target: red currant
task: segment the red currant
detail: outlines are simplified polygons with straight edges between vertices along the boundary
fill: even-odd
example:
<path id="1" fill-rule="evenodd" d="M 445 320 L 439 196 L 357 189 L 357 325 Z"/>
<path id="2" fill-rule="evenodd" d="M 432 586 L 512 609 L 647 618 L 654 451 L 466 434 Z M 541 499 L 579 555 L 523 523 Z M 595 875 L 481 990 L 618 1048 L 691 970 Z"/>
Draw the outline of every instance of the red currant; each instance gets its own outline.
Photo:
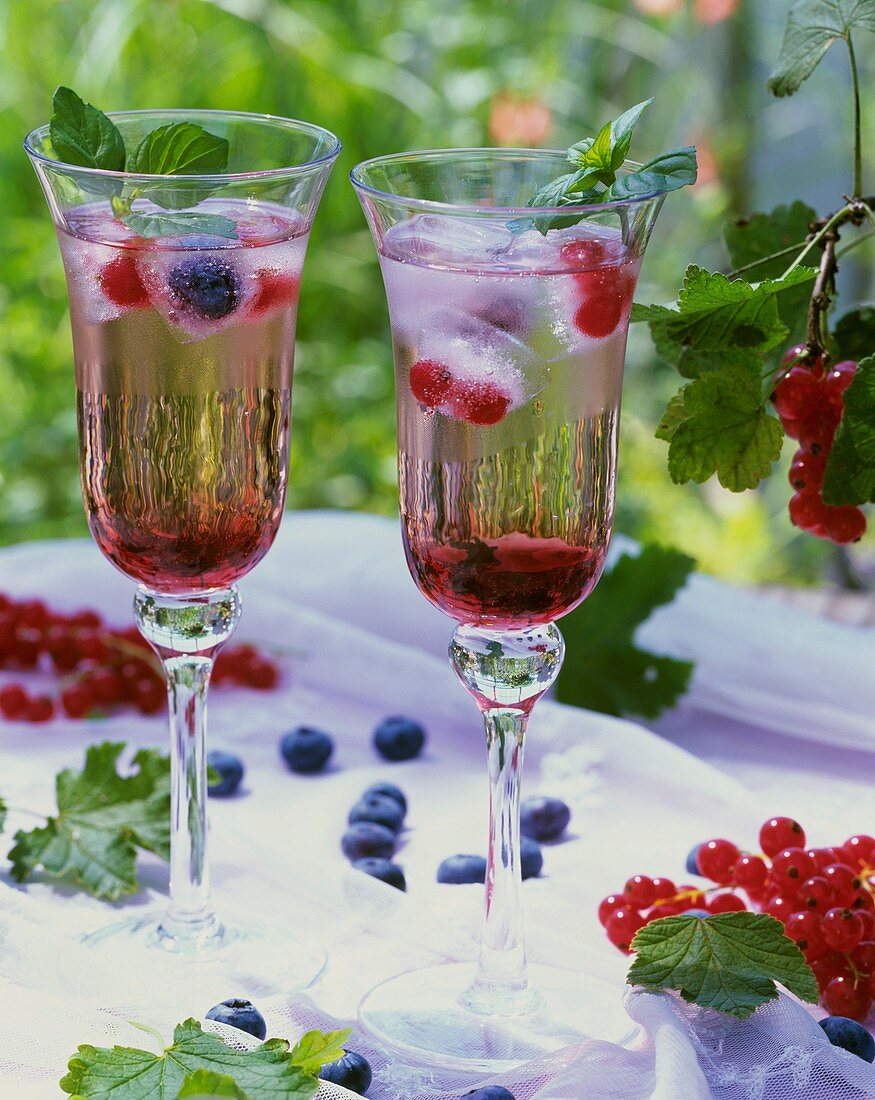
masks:
<path id="1" fill-rule="evenodd" d="M 453 382 L 452 375 L 448 367 L 441 363 L 433 360 L 419 360 L 410 368 L 409 381 L 410 389 L 417 401 L 429 408 L 434 408 L 442 404 L 448 396 Z"/>
<path id="2" fill-rule="evenodd" d="M 763 824 L 759 833 L 759 841 L 762 851 L 770 858 L 787 848 L 804 847 L 805 843 L 805 834 L 801 825 L 796 821 L 788 817 L 773 817 Z"/>
<path id="3" fill-rule="evenodd" d="M 20 717 L 24 714 L 28 701 L 28 696 L 26 690 L 19 683 L 9 683 L 0 690 L 0 711 L 6 719 L 15 719 Z"/>
<path id="4" fill-rule="evenodd" d="M 785 923 L 792 914 L 798 911 L 798 903 L 797 899 L 781 895 L 772 896 L 761 911 Z"/>
<path id="5" fill-rule="evenodd" d="M 502 420 L 510 405 L 511 399 L 497 384 L 487 381 L 470 382 L 464 381 L 456 384 L 451 390 L 450 401 L 453 415 L 458 419 L 463 419 L 477 426 L 491 426 Z"/>
<path id="6" fill-rule="evenodd" d="M 869 984 L 862 979 L 856 980 L 851 976 L 840 975 L 831 979 L 825 989 L 823 999 L 824 1005 L 831 1014 L 844 1016 L 858 1020 L 864 1019 L 871 1007 L 873 998 Z"/>
<path id="7" fill-rule="evenodd" d="M 614 945 L 627 952 L 630 950 L 632 940 L 639 929 L 645 925 L 646 921 L 637 911 L 628 906 L 624 906 L 614 912 L 608 919 L 605 927 L 609 939 Z"/>
<path id="8" fill-rule="evenodd" d="M 702 875 L 721 885 L 732 883 L 733 878 L 733 868 L 741 853 L 735 844 L 725 839 L 713 839 L 701 845 L 697 854 L 697 864 Z"/>
<path id="9" fill-rule="evenodd" d="M 856 913 L 849 909 L 836 907 L 827 911 L 823 918 L 822 927 L 824 939 L 829 947 L 843 953 L 849 952 L 862 940 L 863 930 L 863 925 Z"/>
<path id="10" fill-rule="evenodd" d="M 850 953 L 851 961 L 860 973 L 867 975 L 875 974 L 875 941 L 866 939 L 862 939 Z"/>
<path id="11" fill-rule="evenodd" d="M 639 910 L 649 908 L 656 899 L 656 892 L 653 881 L 649 876 L 637 875 L 626 882 L 623 893 L 627 904 Z"/>
<path id="12" fill-rule="evenodd" d="M 629 313 L 635 285 L 635 274 L 625 265 L 603 266 L 577 278 L 585 293 L 585 298 L 574 314 L 574 324 L 580 333 L 593 339 L 605 338 L 613 333 Z"/>
<path id="13" fill-rule="evenodd" d="M 90 711 L 93 702 L 91 693 L 85 683 L 77 683 L 66 688 L 61 694 L 60 701 L 65 714 L 72 719 L 81 719 Z"/>
<path id="14" fill-rule="evenodd" d="M 808 911 L 792 913 L 785 923 L 785 933 L 790 939 L 794 940 L 806 956 L 806 960 L 810 962 L 824 955 L 828 949 L 822 930 L 820 917 L 815 913 Z"/>
<path id="15" fill-rule="evenodd" d="M 803 883 L 799 893 L 800 902 L 809 910 L 818 913 L 823 913 L 836 904 L 835 892 L 829 881 L 825 877 L 817 875 L 809 878 Z"/>
<path id="16" fill-rule="evenodd" d="M 840 410 L 830 404 L 821 404 L 820 406 L 799 420 L 799 441 L 814 453 L 819 453 L 831 447 L 841 415 Z"/>
<path id="17" fill-rule="evenodd" d="M 784 355 L 781 362 L 784 367 L 791 367 L 798 364 L 803 364 L 816 376 L 822 375 L 822 361 L 820 356 L 813 357 L 807 345 L 803 344 L 797 344 L 788 350 Z"/>
<path id="18" fill-rule="evenodd" d="M 798 847 L 785 849 L 773 857 L 770 879 L 778 887 L 783 889 L 788 885 L 792 888 L 799 888 L 804 881 L 813 875 L 816 868 L 815 861 L 804 848 Z"/>
<path id="19" fill-rule="evenodd" d="M 823 876 L 831 885 L 835 898 L 835 905 L 844 907 L 852 905 L 857 893 L 862 885 L 861 880 L 851 868 L 843 864 L 833 863 L 826 867 L 823 872 Z"/>
<path id="20" fill-rule="evenodd" d="M 588 271 L 603 264 L 609 255 L 606 242 L 593 238 L 568 241 L 561 247 L 560 254 L 562 261 L 571 269 L 579 271 Z"/>
<path id="21" fill-rule="evenodd" d="M 33 723 L 42 723 L 50 721 L 53 717 L 55 712 L 55 708 L 53 700 L 46 696 L 33 697 L 29 699 L 26 705 L 23 716 L 26 721 Z"/>
<path id="22" fill-rule="evenodd" d="M 820 533 L 827 518 L 828 510 L 818 493 L 811 491 L 794 493 L 789 502 L 788 509 L 791 522 L 801 530 L 813 533 Z"/>
<path id="23" fill-rule="evenodd" d="M 618 909 L 627 905 L 624 896 L 611 894 L 604 898 L 600 904 L 598 910 L 598 918 L 601 924 L 605 926 L 609 917 Z"/>
<path id="24" fill-rule="evenodd" d="M 743 855 L 737 860 L 733 870 L 733 875 L 735 883 L 748 891 L 753 891 L 757 893 L 762 890 L 765 885 L 768 874 L 768 869 L 765 862 L 761 857 L 754 855 Z"/>
<path id="25" fill-rule="evenodd" d="M 655 897 L 656 901 L 672 898 L 677 894 L 677 888 L 673 881 L 663 877 L 654 877 L 651 879 L 655 892 Z"/>
<path id="26" fill-rule="evenodd" d="M 103 267 L 98 278 L 104 293 L 111 302 L 123 308 L 142 308 L 148 306 L 150 302 L 149 296 L 140 278 L 136 264 L 133 258 L 120 254 Z"/>
<path id="27" fill-rule="evenodd" d="M 781 420 L 798 420 L 809 417 L 817 408 L 821 399 L 821 383 L 807 367 L 797 365 L 790 368 L 779 380 L 772 395 L 772 401 Z"/>
<path id="28" fill-rule="evenodd" d="M 299 293 L 299 280 L 296 275 L 268 270 L 262 270 L 257 273 L 258 290 L 251 307 L 252 314 L 257 316 L 280 307 L 287 307 L 297 302 Z"/>
<path id="29" fill-rule="evenodd" d="M 166 703 L 166 690 L 159 680 L 151 676 L 141 678 L 135 682 L 133 694 L 137 707 L 143 714 L 155 714 L 162 710 Z"/>
<path id="30" fill-rule="evenodd" d="M 822 485 L 827 459 L 825 454 L 816 454 L 803 450 L 798 450 L 794 456 L 789 472 L 789 481 L 794 490 L 801 493 L 819 491 Z"/>
<path id="31" fill-rule="evenodd" d="M 866 516 L 858 507 L 851 505 L 841 505 L 839 506 L 827 506 L 825 519 L 822 525 L 823 535 L 833 542 L 841 545 L 859 541 L 865 533 L 867 526 Z"/>
<path id="32" fill-rule="evenodd" d="M 864 834 L 860 834 L 849 838 L 841 848 L 849 866 L 853 868 L 858 868 L 875 865 L 875 838 Z"/>
<path id="33" fill-rule="evenodd" d="M 738 911 L 745 911 L 747 907 L 739 896 L 733 893 L 719 893 L 714 895 L 708 900 L 707 907 L 710 912 L 715 914 Z"/>
<path id="34" fill-rule="evenodd" d="M 824 390 L 830 399 L 841 401 L 845 391 L 853 381 L 857 371 L 858 364 L 854 361 L 844 360 L 835 364 L 824 379 Z"/>

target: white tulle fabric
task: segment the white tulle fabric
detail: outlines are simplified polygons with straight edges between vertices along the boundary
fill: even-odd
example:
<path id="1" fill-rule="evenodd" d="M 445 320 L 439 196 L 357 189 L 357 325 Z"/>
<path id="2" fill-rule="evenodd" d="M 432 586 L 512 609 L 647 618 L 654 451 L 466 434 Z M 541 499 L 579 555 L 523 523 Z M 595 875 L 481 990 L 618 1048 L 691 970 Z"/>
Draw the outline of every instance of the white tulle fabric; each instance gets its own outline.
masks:
<path id="1" fill-rule="evenodd" d="M 438 887 L 434 868 L 448 852 L 482 850 L 486 814 L 481 735 L 477 715 L 442 658 L 450 626 L 416 594 L 405 575 L 394 524 L 366 517 L 293 513 L 271 555 L 244 585 L 243 637 L 283 651 L 288 675 L 275 694 L 216 690 L 211 710 L 210 744 L 239 752 L 248 767 L 242 795 L 211 806 L 213 876 L 217 908 L 229 917 L 254 912 L 275 922 L 278 938 L 269 956 L 253 958 L 237 989 L 218 988 L 201 974 L 137 954 L 106 957 L 78 943 L 79 934 L 161 899 L 167 868 L 144 858 L 142 895 L 112 910 L 69 889 L 36 882 L 22 889 L 0 879 L 0 1089 L 2 1100 L 57 1097 L 66 1062 L 80 1043 L 150 1047 L 152 1039 L 126 1021 L 149 1024 L 169 1036 L 175 1023 L 228 996 L 244 994 L 259 1002 L 271 1034 L 294 1039 L 307 1028 L 353 1024 L 359 997 L 389 975 L 445 959 L 475 958 L 481 901 L 478 887 Z M 831 744 L 853 746 L 861 770 L 858 793 L 871 781 L 875 739 L 862 700 L 875 645 L 869 634 L 824 624 L 698 577 L 680 600 L 645 626 L 642 639 L 663 652 L 691 653 L 700 664 L 688 707 L 702 725 L 720 727 L 730 715 L 752 743 L 797 731 L 796 754 L 785 761 L 786 797 L 779 808 L 767 797 L 641 726 L 543 702 L 532 723 L 525 793 L 544 791 L 567 799 L 574 813 L 569 839 L 546 848 L 544 876 L 525 884 L 524 895 L 531 958 L 588 972 L 611 982 L 640 1033 L 628 1049 L 593 1040 L 495 1080 L 521 1100 L 859 1100 L 875 1097 L 875 1068 L 828 1045 L 812 1014 L 786 996 L 744 1023 L 689 1007 L 674 997 L 629 992 L 623 983 L 627 962 L 607 943 L 594 915 L 598 900 L 635 871 L 683 876 L 683 853 L 705 835 L 729 835 L 752 844 L 757 823 L 775 809 L 804 816 L 816 844 L 862 828 L 864 802 L 817 805 L 804 785 L 806 744 L 813 755 Z M 90 724 L 57 721 L 44 728 L 0 725 L 0 794 L 17 807 L 50 810 L 52 777 L 59 768 L 79 764 L 86 744 L 105 737 L 165 746 L 162 722 L 126 715 Z M 29 544 L 0 552 L 0 589 L 44 595 L 60 607 L 97 606 L 113 621 L 126 621 L 132 589 L 87 542 Z M 348 807 L 367 784 L 386 777 L 403 785 L 410 800 L 409 826 L 398 854 L 410 884 L 406 896 L 347 869 L 337 849 Z M 356 1031 L 351 1045 L 372 1059 L 371 1100 L 455 1099 L 482 1082 L 399 1063 Z M 288 945 L 286 934 L 323 941 L 331 959 L 324 977 L 303 995 L 264 996 L 258 982 Z M 301 721 L 322 726 L 336 735 L 337 753 L 328 774 L 308 779 L 287 773 L 276 752 L 279 734 Z M 377 720 L 391 712 L 413 713 L 429 727 L 429 749 L 418 762 L 382 765 L 369 744 Z M 793 657 L 798 645 L 819 654 L 834 674 L 808 684 Z M 34 823 L 15 811 L 7 831 Z M 319 1097 L 350 1096 L 326 1084 Z"/>

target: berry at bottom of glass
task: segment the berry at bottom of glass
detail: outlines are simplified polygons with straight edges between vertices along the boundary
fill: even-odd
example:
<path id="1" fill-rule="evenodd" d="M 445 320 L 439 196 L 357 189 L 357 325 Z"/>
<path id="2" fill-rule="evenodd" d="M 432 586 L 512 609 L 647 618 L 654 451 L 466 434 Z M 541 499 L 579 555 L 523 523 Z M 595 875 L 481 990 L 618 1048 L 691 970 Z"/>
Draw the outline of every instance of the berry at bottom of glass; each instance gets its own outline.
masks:
<path id="1" fill-rule="evenodd" d="M 612 524 L 618 420 L 628 318 L 638 267 L 616 230 L 585 223 L 544 235 L 534 229 L 520 234 L 495 224 L 457 226 L 429 215 L 417 215 L 390 228 L 383 243 L 381 260 L 393 324 L 399 412 L 399 475 L 404 544 L 410 571 L 425 596 L 459 622 L 497 629 L 518 629 L 551 622 L 576 607 L 594 587 L 603 566 Z M 455 247 L 465 248 L 465 263 L 452 267 Z M 472 256 L 472 235 L 480 251 Z"/>
<path id="2" fill-rule="evenodd" d="M 142 239 L 113 217 L 107 204 L 92 203 L 67 213 L 69 231 L 58 230 L 70 294 L 75 349 L 82 485 L 90 528 L 101 550 L 123 573 L 155 590 L 178 594 L 230 586 L 265 555 L 277 532 L 285 497 L 295 315 L 306 242 L 305 226 L 294 212 L 266 203 L 211 199 L 201 205 L 236 222 L 237 239 L 198 234 Z"/>

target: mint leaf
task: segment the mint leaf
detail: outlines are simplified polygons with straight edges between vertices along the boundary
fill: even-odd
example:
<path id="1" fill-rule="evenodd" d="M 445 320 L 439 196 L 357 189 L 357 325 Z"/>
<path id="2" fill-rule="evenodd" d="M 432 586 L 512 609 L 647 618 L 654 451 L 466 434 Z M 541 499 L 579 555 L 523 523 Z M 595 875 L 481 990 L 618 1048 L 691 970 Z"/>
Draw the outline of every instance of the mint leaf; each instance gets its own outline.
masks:
<path id="1" fill-rule="evenodd" d="M 721 485 L 735 492 L 754 487 L 771 472 L 771 464 L 779 458 L 784 434 L 778 420 L 766 413 L 759 382 L 743 371 L 728 369 L 705 374 L 683 388 L 680 394 L 683 403 L 674 400 L 656 433 L 657 437 L 669 442 L 668 466 L 671 479 L 678 484 L 689 481 L 704 482 L 716 472 Z"/>
<path id="2" fill-rule="evenodd" d="M 79 773 L 70 768 L 59 773 L 56 780 L 58 815 L 48 818 L 47 825 L 16 832 L 10 855 L 12 878 L 21 883 L 39 866 L 52 879 L 71 880 L 99 898 L 115 900 L 138 889 L 135 866 L 138 846 L 168 860 L 170 818 L 169 759 L 154 750 L 140 750 L 134 758 L 135 772 L 127 777 L 119 775 L 115 766 L 125 746 L 121 743 L 105 742 L 87 749 L 84 767 Z"/>
<path id="3" fill-rule="evenodd" d="M 834 326 L 833 335 L 835 353 L 833 359 L 838 360 L 850 359 L 858 362 L 870 355 L 875 354 L 875 307 L 864 306 L 842 316 Z"/>
<path id="4" fill-rule="evenodd" d="M 817 983 L 798 946 L 784 934 L 782 923 L 769 915 L 746 912 L 731 912 L 704 918 L 681 916 L 662 918 L 647 925 L 636 934 L 631 948 L 638 953 L 628 972 L 627 982 L 653 990 L 664 989 L 675 990 L 688 1002 L 746 1019 L 761 1005 L 777 999 L 776 981 L 805 1002 L 817 1003 L 819 996 Z"/>
<path id="5" fill-rule="evenodd" d="M 227 140 L 211 133 L 198 125 L 187 122 L 180 122 L 161 126 L 147 134 L 128 160 L 127 171 L 136 174 L 175 175 L 205 175 L 220 174 L 226 171 L 229 153 L 229 144 Z"/>
<path id="6" fill-rule="evenodd" d="M 644 110 L 653 102 L 652 97 L 636 105 L 625 112 L 610 124 L 612 153 L 611 158 L 611 167 L 614 172 L 623 164 L 627 157 L 629 150 L 633 131 Z"/>
<path id="7" fill-rule="evenodd" d="M 825 473 L 822 493 L 827 504 L 851 504 L 858 505 L 875 501 L 875 354 L 860 360 L 855 377 L 843 396 L 844 410 L 830 453 Z"/>
<path id="8" fill-rule="evenodd" d="M 168 213 L 145 213 L 117 208 L 114 203 L 115 214 L 126 225 L 136 233 L 147 238 L 200 233 L 232 239 L 237 239 L 236 223 L 231 219 L 221 215 L 190 212 Z"/>
<path id="9" fill-rule="evenodd" d="M 612 201 L 630 199 L 653 193 L 667 192 L 696 183 L 697 176 L 697 162 L 695 147 L 682 147 L 660 155 L 646 164 L 639 170 L 618 176 L 611 185 L 606 197 Z"/>
<path id="10" fill-rule="evenodd" d="M 858 28 L 875 31 L 875 0 L 797 0 L 790 10 L 776 67 L 768 82 L 768 89 L 778 97 L 794 94 L 816 68 L 832 43 L 838 38 L 848 40 L 853 29 Z"/>
<path id="11" fill-rule="evenodd" d="M 657 607 L 670 603 L 687 580 L 695 565 L 691 558 L 675 550 L 647 544 L 638 556 L 622 555 L 584 603 L 563 620 L 563 633 L 568 643 L 566 658 L 558 679 L 556 693 L 561 702 L 616 715 L 634 714 L 654 718 L 664 709 L 674 704 L 687 688 L 693 667 L 690 662 L 653 654 L 635 646 L 634 633 Z"/>
<path id="12" fill-rule="evenodd" d="M 181 1088 L 177 1095 L 177 1100 L 207 1100 L 207 1098 L 224 1097 L 234 1100 L 250 1100 L 249 1096 L 241 1090 L 232 1077 L 207 1069 L 199 1069 L 185 1079 Z"/>
<path id="13" fill-rule="evenodd" d="M 243 1094 L 275 1100 L 311 1100 L 318 1087 L 316 1078 L 295 1063 L 285 1040 L 271 1039 L 250 1051 L 238 1051 L 228 1046 L 215 1036 L 205 1032 L 196 1020 L 188 1019 L 174 1028 L 173 1044 L 160 1054 L 126 1047 L 100 1048 L 83 1044 L 68 1062 L 68 1072 L 60 1082 L 60 1089 L 80 1100 L 177 1100 L 186 1081 L 200 1070 L 210 1070 L 215 1075 L 230 1078 Z"/>
<path id="14" fill-rule="evenodd" d="M 123 171 L 125 166 L 125 145 L 121 134 L 113 122 L 102 112 L 90 104 L 86 103 L 70 88 L 59 86 L 52 97 L 53 111 L 49 129 L 52 145 L 57 156 L 68 164 L 111 171 Z"/>
<path id="15" fill-rule="evenodd" d="M 347 1028 L 329 1032 L 315 1030 L 305 1033 L 291 1051 L 291 1058 L 306 1072 L 317 1075 L 322 1066 L 339 1059 L 346 1053 L 343 1044 L 350 1038 L 351 1030 Z"/>

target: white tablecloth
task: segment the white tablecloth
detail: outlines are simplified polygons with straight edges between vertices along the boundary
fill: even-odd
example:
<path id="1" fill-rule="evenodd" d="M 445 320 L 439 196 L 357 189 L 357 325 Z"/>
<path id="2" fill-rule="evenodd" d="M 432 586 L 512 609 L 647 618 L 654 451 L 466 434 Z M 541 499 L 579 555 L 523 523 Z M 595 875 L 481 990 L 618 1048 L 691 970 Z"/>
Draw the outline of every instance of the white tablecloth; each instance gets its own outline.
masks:
<path id="1" fill-rule="evenodd" d="M 456 851 L 483 851 L 486 807 L 482 737 L 476 710 L 454 679 L 444 657 L 451 624 L 416 593 L 404 567 L 396 523 L 372 517 L 332 513 L 290 513 L 272 553 L 243 585 L 244 613 L 238 636 L 284 652 L 285 681 L 277 693 L 217 689 L 210 712 L 210 745 L 238 751 L 248 767 L 244 794 L 211 804 L 213 874 L 219 908 L 249 907 L 327 945 L 330 961 L 325 977 L 306 995 L 263 1002 L 271 1033 L 292 1036 L 299 1027 L 332 1019 L 352 1020 L 361 994 L 385 976 L 444 957 L 474 958 L 481 903 L 478 887 L 442 888 L 433 881 L 438 861 Z M 725 834 L 753 848 L 760 820 L 775 812 L 802 819 L 813 843 L 836 843 L 854 832 L 875 830 L 872 802 L 875 750 L 868 675 L 875 656 L 875 635 L 831 624 L 698 576 L 671 607 L 661 610 L 640 632 L 641 643 L 698 661 L 692 690 L 680 708 L 650 729 L 543 701 L 531 724 L 525 791 L 558 794 L 573 808 L 572 840 L 547 848 L 544 877 L 525 883 L 524 897 L 532 958 L 588 971 L 613 983 L 620 998 L 627 961 L 607 942 L 594 914 L 599 899 L 637 871 L 684 879 L 683 858 L 694 841 Z M 0 882 L 0 972 L 16 992 L 0 998 L 0 1097 L 58 1096 L 56 1083 L 77 1042 L 143 1044 L 118 1017 L 154 1022 L 167 1033 L 172 1024 L 239 990 L 215 991 L 187 982 L 176 1003 L 150 1004 L 146 974 L 120 971 L 105 975 L 81 957 L 75 934 L 107 918 L 106 907 L 44 883 L 16 889 L 5 876 Z M 576 1057 L 567 1073 L 548 1072 L 550 1084 L 515 1092 L 518 1100 L 530 1097 L 647 1098 L 845 1097 L 853 1079 L 863 1096 L 875 1096 L 875 1069 L 841 1063 L 843 1091 L 827 1091 L 810 1066 L 833 1056 L 807 1015 L 787 1000 L 775 1009 L 772 1037 L 789 1026 L 807 1053 L 808 1076 L 796 1092 L 751 1091 L 744 1058 L 719 1093 L 705 1085 L 707 1057 L 684 1013 L 670 998 L 637 997 L 629 1009 L 645 1026 L 649 1039 L 635 1055 L 618 1050 Z M 86 744 L 107 738 L 164 746 L 163 721 L 124 714 L 97 723 L 0 724 L 0 794 L 15 805 L 49 812 L 55 771 L 81 762 Z M 60 607 L 96 606 L 113 622 L 128 621 L 132 585 L 108 566 L 88 541 L 21 545 L 0 552 L 0 590 L 41 595 Z M 348 872 L 337 849 L 347 809 L 367 784 L 383 777 L 401 783 L 410 799 L 409 831 L 398 855 L 410 883 L 406 896 Z M 309 779 L 289 774 L 276 751 L 280 733 L 303 721 L 332 731 L 339 746 L 329 774 Z M 380 762 L 369 743 L 371 730 L 388 713 L 409 713 L 429 727 L 429 744 L 423 759 L 399 766 Z M 462 1085 L 395 1065 L 371 1049 L 378 1072 L 369 1095 L 377 1100 L 461 1095 Z M 766 1083 L 802 1073 L 798 1066 L 761 1073 L 780 1055 L 760 1045 L 756 1070 Z M 145 887 L 164 889 L 167 868 L 144 860 Z"/>

